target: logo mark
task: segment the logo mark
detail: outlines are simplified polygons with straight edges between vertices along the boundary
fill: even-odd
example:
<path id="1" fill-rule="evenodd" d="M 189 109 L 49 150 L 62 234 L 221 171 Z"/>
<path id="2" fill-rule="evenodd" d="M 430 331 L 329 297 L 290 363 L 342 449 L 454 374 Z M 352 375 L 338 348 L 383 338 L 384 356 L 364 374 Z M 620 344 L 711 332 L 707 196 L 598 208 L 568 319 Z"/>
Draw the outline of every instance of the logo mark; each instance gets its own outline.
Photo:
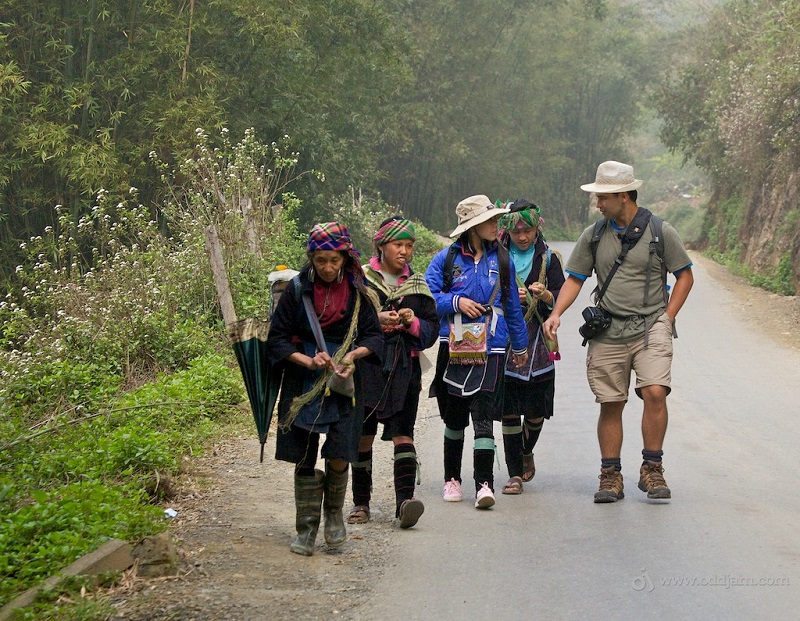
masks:
<path id="1" fill-rule="evenodd" d="M 651 592 L 654 590 L 654 585 L 645 568 L 641 568 L 641 575 L 634 578 L 632 582 L 632 586 L 635 591 L 640 592 L 642 591 Z"/>

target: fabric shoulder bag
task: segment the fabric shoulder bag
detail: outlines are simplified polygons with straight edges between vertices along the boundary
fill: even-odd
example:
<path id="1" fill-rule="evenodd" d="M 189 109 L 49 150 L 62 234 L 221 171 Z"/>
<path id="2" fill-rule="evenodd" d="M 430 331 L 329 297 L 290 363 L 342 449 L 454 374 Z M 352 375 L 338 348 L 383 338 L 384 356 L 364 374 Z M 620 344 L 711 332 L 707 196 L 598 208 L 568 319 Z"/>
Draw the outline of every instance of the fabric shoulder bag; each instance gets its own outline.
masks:
<path id="1" fill-rule="evenodd" d="M 485 314 L 476 321 L 464 322 L 462 313 L 456 313 L 449 323 L 449 332 L 448 343 L 450 364 L 463 365 L 486 365 L 488 350 L 488 333 L 489 323 L 498 310 L 494 310 L 492 305 L 497 296 L 500 286 L 499 276 L 497 282 L 493 290 L 486 308 Z"/>

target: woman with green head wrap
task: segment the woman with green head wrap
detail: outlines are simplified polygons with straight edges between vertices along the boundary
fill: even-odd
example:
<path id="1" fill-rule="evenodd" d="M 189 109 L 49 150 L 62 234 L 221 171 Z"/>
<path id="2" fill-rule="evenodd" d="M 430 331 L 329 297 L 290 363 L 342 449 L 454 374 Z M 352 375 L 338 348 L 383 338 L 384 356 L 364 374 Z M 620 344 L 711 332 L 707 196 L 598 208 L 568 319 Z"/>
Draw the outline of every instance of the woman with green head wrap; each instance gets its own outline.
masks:
<path id="1" fill-rule="evenodd" d="M 424 504 L 415 494 L 418 463 L 414 441 L 414 429 L 417 415 L 422 376 L 419 353 L 436 342 L 438 325 L 435 302 L 422 275 L 413 273 L 410 267 L 416 235 L 414 224 L 401 216 L 394 216 L 382 222 L 373 238 L 375 254 L 363 267 L 367 285 L 377 307 L 379 321 L 383 330 L 385 348 L 383 363 L 364 364 L 364 419 L 359 446 L 358 460 L 352 467 L 352 484 L 353 506 L 348 517 L 348 523 L 366 523 L 370 518 L 373 445 L 380 421 L 382 428 L 381 439 L 394 443 L 395 515 L 401 528 L 409 528 L 415 525 L 424 511 Z"/>
<path id="2" fill-rule="evenodd" d="M 556 344 L 547 342 L 541 327 L 553 307 L 556 298 L 565 280 L 560 257 L 548 247 L 543 234 L 545 224 L 540 207 L 524 199 L 518 199 L 507 206 L 512 210 L 499 221 L 502 243 L 507 247 L 517 273 L 517 291 L 524 309 L 528 333 L 529 364 L 522 368 L 508 363 L 505 374 L 505 397 L 502 419 L 503 440 L 506 463 L 510 478 L 502 490 L 504 494 L 520 494 L 523 489 L 523 483 L 531 480 L 535 473 L 533 451 L 543 426 L 544 419 L 553 416 L 555 378 L 555 360 L 559 358 Z"/>

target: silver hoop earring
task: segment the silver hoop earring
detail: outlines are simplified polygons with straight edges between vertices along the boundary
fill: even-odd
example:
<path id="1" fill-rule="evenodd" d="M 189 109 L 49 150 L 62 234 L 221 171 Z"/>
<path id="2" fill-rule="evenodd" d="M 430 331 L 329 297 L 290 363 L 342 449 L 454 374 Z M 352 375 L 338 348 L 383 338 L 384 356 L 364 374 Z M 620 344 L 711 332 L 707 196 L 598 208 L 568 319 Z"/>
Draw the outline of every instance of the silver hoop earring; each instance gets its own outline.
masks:
<path id="1" fill-rule="evenodd" d="M 343 280 L 344 274 L 344 270 L 340 268 L 337 275 L 337 283 L 341 283 Z"/>
<path id="2" fill-rule="evenodd" d="M 315 271 L 313 265 L 309 268 L 308 273 L 308 277 L 309 281 L 313 283 L 314 281 L 315 275 Z"/>

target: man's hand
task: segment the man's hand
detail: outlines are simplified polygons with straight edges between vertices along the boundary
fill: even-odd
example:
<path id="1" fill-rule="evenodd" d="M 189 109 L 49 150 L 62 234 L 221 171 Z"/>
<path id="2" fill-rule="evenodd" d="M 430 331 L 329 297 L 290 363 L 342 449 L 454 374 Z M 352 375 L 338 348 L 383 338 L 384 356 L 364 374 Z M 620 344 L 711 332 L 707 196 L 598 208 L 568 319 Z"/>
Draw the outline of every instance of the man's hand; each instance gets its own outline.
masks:
<path id="1" fill-rule="evenodd" d="M 557 331 L 560 326 L 560 317 L 552 313 L 549 318 L 544 322 L 543 326 L 543 331 L 545 335 L 549 340 L 553 341 L 557 341 Z"/>

